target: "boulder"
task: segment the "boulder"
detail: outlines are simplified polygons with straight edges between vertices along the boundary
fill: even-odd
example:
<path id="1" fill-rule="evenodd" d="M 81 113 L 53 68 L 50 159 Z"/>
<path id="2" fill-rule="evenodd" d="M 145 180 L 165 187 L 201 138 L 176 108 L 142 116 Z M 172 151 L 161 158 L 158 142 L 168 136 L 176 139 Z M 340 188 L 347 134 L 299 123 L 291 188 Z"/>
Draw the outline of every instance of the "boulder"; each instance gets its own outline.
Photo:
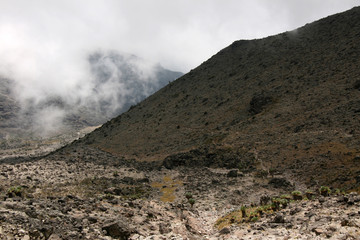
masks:
<path id="1" fill-rule="evenodd" d="M 231 178 L 239 176 L 238 175 L 238 170 L 231 170 L 227 173 L 227 177 L 231 177 Z"/>
<path id="2" fill-rule="evenodd" d="M 129 228 L 127 224 L 121 221 L 115 221 L 117 222 L 112 222 L 107 224 L 102 227 L 103 228 L 101 229 L 106 231 L 106 235 L 116 239 L 127 240 L 130 236 L 132 232 Z"/>

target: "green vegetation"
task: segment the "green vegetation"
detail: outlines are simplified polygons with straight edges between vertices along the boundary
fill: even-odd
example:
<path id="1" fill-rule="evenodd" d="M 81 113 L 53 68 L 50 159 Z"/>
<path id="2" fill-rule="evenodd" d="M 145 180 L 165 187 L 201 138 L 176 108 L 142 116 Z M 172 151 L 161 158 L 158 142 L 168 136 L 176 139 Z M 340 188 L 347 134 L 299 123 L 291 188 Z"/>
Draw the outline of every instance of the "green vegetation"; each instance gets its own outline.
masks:
<path id="1" fill-rule="evenodd" d="M 241 209 L 242 217 L 245 218 L 246 216 L 246 207 L 244 204 L 242 207 L 241 205 Z"/>
<path id="2" fill-rule="evenodd" d="M 7 196 L 11 198 L 12 197 L 19 196 L 17 197 L 22 197 L 24 192 L 23 188 L 20 186 L 16 186 L 9 188 L 7 192 Z"/>
<path id="3" fill-rule="evenodd" d="M 191 206 L 192 208 L 195 203 L 195 199 L 191 198 L 189 199 L 188 200 L 188 201 Z"/>
<path id="4" fill-rule="evenodd" d="M 306 189 L 305 194 L 307 198 L 307 199 L 312 200 L 314 198 L 315 194 L 315 192 L 311 190 L 307 190 Z"/>
<path id="5" fill-rule="evenodd" d="M 335 188 L 334 191 L 335 196 L 336 195 L 340 195 L 341 193 L 340 189 L 339 188 Z"/>
<path id="6" fill-rule="evenodd" d="M 114 195 L 109 193 L 105 194 L 104 198 L 108 200 L 110 200 L 114 199 Z"/>
<path id="7" fill-rule="evenodd" d="M 292 194 L 294 200 L 302 200 L 303 198 L 302 192 L 300 191 L 293 191 Z"/>
<path id="8" fill-rule="evenodd" d="M 189 201 L 190 197 L 191 199 L 193 195 L 191 194 L 193 193 L 188 192 L 185 194 L 185 196 Z"/>
<path id="9" fill-rule="evenodd" d="M 292 196 L 288 194 L 284 194 L 280 196 L 281 199 L 285 199 L 289 201 L 292 199 Z"/>
<path id="10" fill-rule="evenodd" d="M 271 204 L 263 204 L 265 205 L 247 207 L 244 205 L 241 206 L 239 210 L 236 210 L 225 216 L 220 218 L 216 221 L 215 225 L 219 230 L 232 224 L 240 224 L 248 222 L 255 222 L 257 221 L 266 214 L 271 214 L 287 207 L 291 203 L 295 204 L 299 201 L 304 199 L 313 200 L 317 193 L 311 190 L 306 190 L 304 194 L 300 191 L 294 191 L 289 194 L 284 194 L 279 197 L 273 197 L 271 200 Z M 330 187 L 322 186 L 319 190 L 319 194 L 327 196 L 331 194 Z M 338 194 L 345 193 L 337 189 L 335 189 L 334 194 Z"/>
<path id="11" fill-rule="evenodd" d="M 329 187 L 325 186 L 321 186 L 319 189 L 319 191 L 320 195 L 325 196 L 329 196 L 331 193 L 331 191 Z"/>
<path id="12" fill-rule="evenodd" d="M 147 190 L 140 186 L 136 186 L 136 187 L 131 188 L 132 190 L 133 191 L 126 195 L 121 196 L 127 199 L 129 199 L 133 200 L 143 198 L 148 196 L 149 192 Z"/>
<path id="13" fill-rule="evenodd" d="M 334 194 L 339 196 L 340 195 L 345 195 L 345 190 L 337 188 L 335 188 L 333 194 L 334 192 Z"/>
<path id="14" fill-rule="evenodd" d="M 245 166 L 240 162 L 238 165 L 238 169 L 239 171 L 243 171 L 245 168 Z"/>
<path id="15" fill-rule="evenodd" d="M 262 170 L 257 170 L 255 173 L 255 177 L 262 178 L 264 178 L 268 176 L 268 171 L 261 169 Z"/>

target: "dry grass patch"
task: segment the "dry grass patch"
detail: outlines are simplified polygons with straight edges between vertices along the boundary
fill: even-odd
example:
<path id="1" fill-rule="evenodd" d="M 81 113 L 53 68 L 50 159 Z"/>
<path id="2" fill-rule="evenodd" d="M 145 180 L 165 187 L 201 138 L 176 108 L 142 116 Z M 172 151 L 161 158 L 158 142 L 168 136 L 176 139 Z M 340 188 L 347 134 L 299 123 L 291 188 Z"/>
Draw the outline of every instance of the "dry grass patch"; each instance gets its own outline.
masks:
<path id="1" fill-rule="evenodd" d="M 151 186 L 154 188 L 159 188 L 159 189 L 162 193 L 162 195 L 160 199 L 163 202 L 174 202 L 176 198 L 176 197 L 174 194 L 177 188 L 183 185 L 182 181 L 175 181 L 169 176 L 164 176 L 163 179 L 163 181 L 159 182 L 155 182 L 151 183 Z"/>

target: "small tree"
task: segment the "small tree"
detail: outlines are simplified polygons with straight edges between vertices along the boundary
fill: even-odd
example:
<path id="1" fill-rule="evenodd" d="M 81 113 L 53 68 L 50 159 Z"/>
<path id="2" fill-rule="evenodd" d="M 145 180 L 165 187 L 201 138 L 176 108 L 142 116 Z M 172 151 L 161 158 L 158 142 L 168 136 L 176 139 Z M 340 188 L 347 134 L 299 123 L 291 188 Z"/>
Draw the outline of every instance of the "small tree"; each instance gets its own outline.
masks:
<path id="1" fill-rule="evenodd" d="M 310 200 L 314 198 L 313 197 L 315 196 L 315 193 L 311 190 L 306 190 L 305 195 L 306 193 L 306 197 Z"/>
<path id="2" fill-rule="evenodd" d="M 241 209 L 242 217 L 245 218 L 246 216 L 246 207 L 244 204 L 242 207 L 241 205 Z"/>
<path id="3" fill-rule="evenodd" d="M 294 200 L 302 200 L 303 199 L 302 192 L 300 191 L 293 191 L 292 194 Z"/>
<path id="4" fill-rule="evenodd" d="M 331 192 L 330 188 L 326 186 L 321 186 L 319 190 L 319 193 L 323 196 L 329 196 Z"/>
<path id="5" fill-rule="evenodd" d="M 185 196 L 188 200 L 193 197 L 192 194 L 193 193 L 187 192 L 185 195 Z"/>
<path id="6" fill-rule="evenodd" d="M 192 208 L 195 203 L 195 199 L 191 198 L 189 199 L 188 200 L 188 201 L 191 206 Z"/>

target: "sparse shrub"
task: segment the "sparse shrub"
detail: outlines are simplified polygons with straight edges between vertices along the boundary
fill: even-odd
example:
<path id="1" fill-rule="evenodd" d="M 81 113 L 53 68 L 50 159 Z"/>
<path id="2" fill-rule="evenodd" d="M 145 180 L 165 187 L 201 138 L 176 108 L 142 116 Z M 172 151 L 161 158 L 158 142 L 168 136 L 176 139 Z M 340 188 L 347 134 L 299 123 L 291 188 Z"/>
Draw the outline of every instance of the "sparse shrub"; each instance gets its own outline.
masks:
<path id="1" fill-rule="evenodd" d="M 238 170 L 240 171 L 244 170 L 244 165 L 240 162 L 238 165 Z"/>
<path id="2" fill-rule="evenodd" d="M 113 173 L 113 177 L 118 177 L 119 175 L 117 171 L 114 171 Z"/>
<path id="3" fill-rule="evenodd" d="M 276 172 L 276 169 L 272 168 L 270 168 L 269 171 L 269 173 L 271 176 L 273 178 Z"/>
<path id="4" fill-rule="evenodd" d="M 105 199 L 110 200 L 114 199 L 114 195 L 110 193 L 106 193 L 104 197 Z"/>
<path id="5" fill-rule="evenodd" d="M 264 211 L 264 207 L 259 207 L 255 210 L 260 214 L 258 215 L 262 216 L 265 210 Z"/>
<path id="6" fill-rule="evenodd" d="M 300 191 L 293 191 L 292 194 L 294 200 L 302 200 L 303 199 L 302 192 Z"/>
<path id="7" fill-rule="evenodd" d="M 258 216 L 253 216 L 250 221 L 253 222 L 259 221 L 257 220 L 259 219 Z"/>
<path id="8" fill-rule="evenodd" d="M 319 189 L 319 191 L 320 195 L 325 196 L 329 196 L 331 193 L 331 191 L 329 187 L 325 186 L 321 186 Z"/>
<path id="9" fill-rule="evenodd" d="M 267 205 L 270 201 L 271 200 L 269 196 L 268 195 L 264 195 L 260 197 L 260 205 Z"/>
<path id="10" fill-rule="evenodd" d="M 246 216 L 246 206 L 244 205 L 242 205 L 240 209 L 242 214 L 242 217 L 245 218 Z"/>
<path id="11" fill-rule="evenodd" d="M 310 200 L 314 198 L 315 194 L 312 190 L 306 190 L 305 194 L 308 199 Z"/>
<path id="12" fill-rule="evenodd" d="M 231 216 L 230 221 L 231 224 L 235 223 L 236 219 L 236 216 Z"/>
<path id="13" fill-rule="evenodd" d="M 253 217 L 257 217 L 258 216 L 258 212 L 256 210 L 251 212 L 250 212 L 249 217 L 250 221 Z"/>
<path id="14" fill-rule="evenodd" d="M 334 194 L 337 195 L 341 195 L 341 192 L 339 188 L 335 188 L 334 190 Z"/>
<path id="15" fill-rule="evenodd" d="M 282 199 L 281 198 L 280 203 L 282 207 L 282 208 L 286 208 L 287 207 L 290 200 L 286 199 Z"/>
<path id="16" fill-rule="evenodd" d="M 279 198 L 272 198 L 272 203 L 271 207 L 272 205 L 272 210 L 275 211 L 281 210 L 280 209 L 281 199 Z"/>
<path id="17" fill-rule="evenodd" d="M 193 197 L 192 193 L 188 192 L 185 194 L 185 196 L 188 200 Z"/>
<path id="18" fill-rule="evenodd" d="M 265 205 L 263 207 L 264 211 L 268 211 L 272 210 L 272 205 L 270 204 Z"/>
<path id="19" fill-rule="evenodd" d="M 7 196 L 11 198 L 17 196 L 22 197 L 23 195 L 23 188 L 20 186 L 18 186 L 14 187 L 16 186 L 9 188 L 7 192 Z"/>
<path id="20" fill-rule="evenodd" d="M 191 198 L 189 199 L 188 200 L 188 201 L 191 206 L 192 208 L 195 203 L 195 199 Z"/>
<path id="21" fill-rule="evenodd" d="M 291 195 L 288 194 L 284 194 L 280 196 L 281 199 L 285 199 L 289 201 L 292 199 Z"/>
<path id="22" fill-rule="evenodd" d="M 255 176 L 259 178 L 264 178 L 268 176 L 268 171 L 261 169 L 262 170 L 258 170 L 255 172 Z"/>

